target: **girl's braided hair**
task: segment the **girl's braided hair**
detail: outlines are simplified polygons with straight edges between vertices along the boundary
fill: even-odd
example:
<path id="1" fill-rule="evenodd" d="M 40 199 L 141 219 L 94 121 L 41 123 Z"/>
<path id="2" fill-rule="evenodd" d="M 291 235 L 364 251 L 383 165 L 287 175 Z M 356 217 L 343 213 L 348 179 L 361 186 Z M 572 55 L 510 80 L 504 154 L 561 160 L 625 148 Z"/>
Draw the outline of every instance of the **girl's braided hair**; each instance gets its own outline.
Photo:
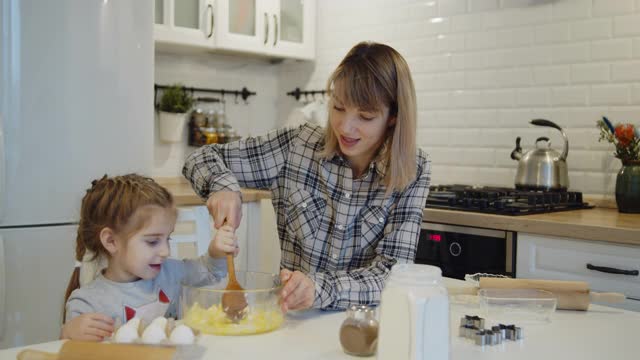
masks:
<path id="1" fill-rule="evenodd" d="M 110 256 L 100 241 L 100 232 L 107 227 L 126 238 L 143 228 L 150 218 L 149 213 L 136 211 L 145 206 L 155 206 L 176 211 L 172 196 L 167 190 L 150 178 L 135 174 L 110 177 L 106 175 L 99 179 L 93 180 L 82 201 L 76 241 L 76 260 L 82 262 L 88 250 L 92 255 L 91 261 L 95 260 L 100 256 Z M 65 304 L 73 290 L 79 287 L 80 268 L 76 267 L 73 272 L 65 294 Z"/>

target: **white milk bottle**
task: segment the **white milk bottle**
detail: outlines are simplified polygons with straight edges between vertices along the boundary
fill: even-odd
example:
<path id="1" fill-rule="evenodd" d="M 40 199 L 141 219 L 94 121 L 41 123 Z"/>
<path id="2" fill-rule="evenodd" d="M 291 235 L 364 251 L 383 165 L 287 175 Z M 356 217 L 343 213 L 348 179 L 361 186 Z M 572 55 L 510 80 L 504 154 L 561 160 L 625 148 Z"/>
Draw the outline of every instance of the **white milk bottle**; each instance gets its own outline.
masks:
<path id="1" fill-rule="evenodd" d="M 448 295 L 446 289 L 442 284 L 441 269 L 435 266 L 412 264 L 398 264 L 393 266 L 382 293 L 380 309 L 380 316 L 377 358 L 383 360 L 448 360 L 450 347 L 449 318 L 449 308 Z"/>

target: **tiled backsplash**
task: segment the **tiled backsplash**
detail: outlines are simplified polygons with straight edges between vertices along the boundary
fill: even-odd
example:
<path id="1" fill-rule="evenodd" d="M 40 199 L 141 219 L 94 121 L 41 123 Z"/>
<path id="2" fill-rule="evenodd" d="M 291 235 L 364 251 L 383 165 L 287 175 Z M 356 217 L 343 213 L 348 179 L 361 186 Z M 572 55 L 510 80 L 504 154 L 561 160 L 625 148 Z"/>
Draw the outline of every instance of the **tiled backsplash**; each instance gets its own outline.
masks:
<path id="1" fill-rule="evenodd" d="M 384 42 L 398 49 L 409 62 L 415 80 L 419 106 L 418 137 L 420 143 L 433 157 L 433 183 L 468 183 L 513 186 L 516 162 L 509 158 L 517 136 L 521 136 L 524 149 L 532 149 L 535 137 L 549 135 L 553 147 L 560 150 L 562 143 L 558 132 L 529 125 L 528 120 L 545 117 L 566 128 L 570 146 L 568 161 L 572 189 L 586 193 L 612 195 L 620 162 L 611 155 L 613 150 L 608 143 L 598 143 L 598 131 L 595 127 L 596 120 L 605 114 L 614 122 L 631 122 L 640 126 L 640 0 L 348 0 L 318 0 L 317 59 L 315 68 L 305 71 L 299 63 L 281 65 L 280 92 L 299 86 L 304 89 L 323 88 L 329 74 L 352 45 L 363 39 Z M 280 100 L 278 119 L 283 119 L 293 102 Z"/>
<path id="2" fill-rule="evenodd" d="M 235 104 L 235 97 L 226 95 L 226 115 L 228 123 L 237 130 L 241 136 L 258 135 L 273 129 L 276 125 L 276 99 L 278 95 L 275 91 L 278 80 L 277 65 L 272 65 L 265 61 L 248 57 L 189 53 L 181 54 L 168 54 L 156 52 L 155 57 L 155 83 L 165 85 L 178 82 L 191 87 L 240 90 L 243 86 L 258 94 L 249 98 L 246 106 L 239 97 L 239 104 Z M 164 143 L 160 141 L 157 132 L 158 127 L 156 118 L 154 149 L 154 176 L 163 177 L 183 176 L 180 174 L 185 157 L 196 148 L 187 146 L 187 128 L 183 134 L 184 141 L 177 143 Z M 203 96 L 216 97 L 216 94 L 196 93 L 195 96 Z"/>
<path id="3" fill-rule="evenodd" d="M 258 92 L 249 106 L 228 106 L 229 119 L 242 135 L 259 134 L 284 123 L 289 112 L 296 104 L 294 99 L 283 94 L 297 87 L 304 89 L 323 89 L 328 76 L 350 48 L 359 41 L 370 40 L 387 43 L 401 52 L 409 62 L 415 81 L 419 106 L 418 134 L 419 144 L 431 154 L 433 162 L 433 182 L 512 186 L 517 163 L 508 157 L 515 146 L 515 137 L 521 136 L 524 150 L 533 149 L 535 137 L 548 135 L 554 148 L 561 149 L 562 143 L 558 132 L 528 124 L 532 118 L 546 118 L 564 127 L 569 138 L 570 149 L 568 159 L 571 189 L 591 194 L 612 195 L 620 162 L 612 156 L 613 148 L 607 143 L 599 143 L 595 123 L 604 114 L 614 122 L 631 122 L 640 126 L 640 0 L 323 0 L 317 2 L 317 58 L 315 62 L 290 62 L 274 65 L 247 57 L 232 57 L 220 55 L 178 55 L 156 54 L 156 83 L 180 81 L 193 86 L 238 88 L 245 86 Z M 176 176 L 189 149 L 185 144 L 167 145 L 159 143 L 156 136 L 156 176 Z"/>

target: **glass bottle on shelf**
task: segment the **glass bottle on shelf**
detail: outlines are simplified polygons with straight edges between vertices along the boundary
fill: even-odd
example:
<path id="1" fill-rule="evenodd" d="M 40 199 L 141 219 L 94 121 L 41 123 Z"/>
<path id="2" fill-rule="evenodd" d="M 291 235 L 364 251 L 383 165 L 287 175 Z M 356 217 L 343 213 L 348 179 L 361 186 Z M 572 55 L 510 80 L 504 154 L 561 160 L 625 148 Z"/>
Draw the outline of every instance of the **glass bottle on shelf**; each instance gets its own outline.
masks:
<path id="1" fill-rule="evenodd" d="M 220 141 L 217 130 L 216 125 L 218 121 L 216 111 L 212 109 L 207 111 L 207 129 L 206 127 L 207 144 L 212 144 L 219 143 Z"/>
<path id="2" fill-rule="evenodd" d="M 189 130 L 188 144 L 191 146 L 201 146 L 206 144 L 206 138 L 205 134 L 206 128 L 206 115 L 203 109 L 199 106 L 193 110 L 190 123 Z"/>
<path id="3" fill-rule="evenodd" d="M 224 112 L 221 108 L 217 111 L 218 125 L 217 130 L 219 143 L 223 144 L 228 142 L 229 138 L 228 137 L 228 131 L 226 128 L 226 117 Z"/>

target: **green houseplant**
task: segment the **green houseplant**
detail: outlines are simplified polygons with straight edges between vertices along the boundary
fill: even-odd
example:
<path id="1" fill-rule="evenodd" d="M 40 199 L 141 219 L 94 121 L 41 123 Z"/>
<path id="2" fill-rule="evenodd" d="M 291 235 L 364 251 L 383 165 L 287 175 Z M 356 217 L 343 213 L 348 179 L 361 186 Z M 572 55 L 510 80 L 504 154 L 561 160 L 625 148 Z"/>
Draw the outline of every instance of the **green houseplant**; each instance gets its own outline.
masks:
<path id="1" fill-rule="evenodd" d="M 619 158 L 623 164 L 617 175 L 616 182 L 616 201 L 619 211 L 625 213 L 640 213 L 640 130 L 632 124 L 627 123 L 614 125 L 605 117 L 596 124 L 600 130 L 600 136 L 599 141 L 607 141 L 615 145 L 614 157 Z"/>
<path id="2" fill-rule="evenodd" d="M 164 90 L 159 103 L 159 131 L 160 139 L 165 142 L 178 142 L 181 140 L 183 131 L 187 120 L 187 113 L 192 107 L 194 100 L 185 90 L 181 84 L 175 84 Z"/>

